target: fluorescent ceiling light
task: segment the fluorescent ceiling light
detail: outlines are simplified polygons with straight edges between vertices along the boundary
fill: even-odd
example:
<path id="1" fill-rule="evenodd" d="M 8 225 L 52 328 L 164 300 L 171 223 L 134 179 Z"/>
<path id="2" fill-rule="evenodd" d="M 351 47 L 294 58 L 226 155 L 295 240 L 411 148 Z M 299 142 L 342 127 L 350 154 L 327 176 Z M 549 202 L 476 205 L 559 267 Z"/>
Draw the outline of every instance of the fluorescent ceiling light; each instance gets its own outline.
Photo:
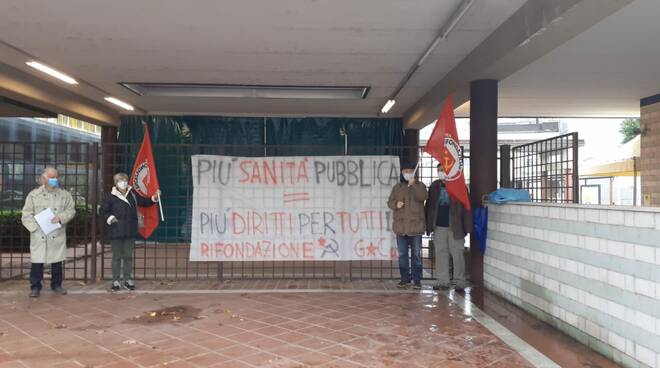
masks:
<path id="1" fill-rule="evenodd" d="M 73 78 L 46 65 L 35 61 L 30 61 L 25 63 L 34 68 L 51 76 L 73 85 L 78 84 L 78 82 Z"/>
<path id="2" fill-rule="evenodd" d="M 395 99 L 404 87 L 416 72 L 433 52 L 440 42 L 447 39 L 451 33 L 474 4 L 476 0 L 463 0 L 455 10 L 450 17 L 442 27 L 434 40 L 429 45 L 424 52 L 414 65 L 413 64 L 407 73 L 399 83 L 390 96 L 390 100 Z"/>
<path id="3" fill-rule="evenodd" d="M 134 111 L 134 107 L 131 105 L 127 103 L 113 97 L 105 97 L 105 100 L 118 106 L 126 110 Z"/>
<path id="4" fill-rule="evenodd" d="M 382 108 L 381 111 L 381 113 L 385 114 L 386 113 L 393 107 L 396 101 L 393 99 L 389 99 Z"/>
<path id="5" fill-rule="evenodd" d="M 250 98 L 273 99 L 364 99 L 368 93 L 369 87 L 358 87 L 350 86 L 346 87 L 324 86 L 278 86 L 244 85 L 202 84 L 181 84 L 159 83 L 119 83 L 140 96 L 173 97 L 195 97 L 218 98 Z"/>

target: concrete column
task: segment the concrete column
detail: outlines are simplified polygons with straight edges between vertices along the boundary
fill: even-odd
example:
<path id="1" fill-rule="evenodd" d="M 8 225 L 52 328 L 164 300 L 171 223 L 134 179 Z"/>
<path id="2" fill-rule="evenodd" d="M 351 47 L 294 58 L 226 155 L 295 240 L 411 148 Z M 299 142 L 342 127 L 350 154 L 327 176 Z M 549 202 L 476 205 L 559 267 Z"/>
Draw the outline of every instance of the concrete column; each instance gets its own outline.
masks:
<path id="1" fill-rule="evenodd" d="M 481 207 L 482 196 L 497 189 L 497 156 L 498 152 L 497 137 L 498 97 L 498 80 L 474 80 L 470 84 L 470 195 L 473 208 Z M 472 284 L 483 285 L 483 257 L 473 236 L 470 246 L 470 271 Z"/>
<path id="2" fill-rule="evenodd" d="M 108 193 L 111 189 L 113 185 L 112 177 L 117 169 L 116 156 L 117 149 L 116 145 L 118 136 L 118 132 L 116 127 L 103 126 L 101 132 L 101 153 L 102 151 L 101 167 L 102 189 L 104 193 Z"/>
<path id="3" fill-rule="evenodd" d="M 647 206 L 660 207 L 660 93 L 640 100 L 641 143 L 639 166 L 641 181 L 641 201 L 643 206 Z"/>

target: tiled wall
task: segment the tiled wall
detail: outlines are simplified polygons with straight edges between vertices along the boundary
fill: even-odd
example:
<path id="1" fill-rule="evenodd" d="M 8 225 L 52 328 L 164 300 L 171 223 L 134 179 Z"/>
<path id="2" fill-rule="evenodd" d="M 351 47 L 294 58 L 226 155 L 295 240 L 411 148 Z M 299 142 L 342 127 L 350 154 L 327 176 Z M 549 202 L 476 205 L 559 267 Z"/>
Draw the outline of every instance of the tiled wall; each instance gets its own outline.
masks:
<path id="1" fill-rule="evenodd" d="M 522 203 L 489 206 L 489 224 L 484 276 L 486 287 L 567 333 L 587 345 L 627 367 L 660 367 L 660 209 L 603 206 L 557 205 Z"/>
<path id="2" fill-rule="evenodd" d="M 640 166 L 641 174 L 641 189 L 643 197 L 649 201 L 644 205 L 660 206 L 660 102 L 641 106 L 640 112 L 641 125 L 644 129 L 644 133 L 641 136 Z"/>

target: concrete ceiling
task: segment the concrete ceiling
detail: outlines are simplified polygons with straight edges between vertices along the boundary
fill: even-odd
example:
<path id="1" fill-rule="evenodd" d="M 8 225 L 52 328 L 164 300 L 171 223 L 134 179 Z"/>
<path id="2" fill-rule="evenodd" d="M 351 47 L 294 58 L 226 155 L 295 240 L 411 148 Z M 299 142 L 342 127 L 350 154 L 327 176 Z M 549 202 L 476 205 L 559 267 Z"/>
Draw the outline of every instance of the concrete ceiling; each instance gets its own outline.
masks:
<path id="1" fill-rule="evenodd" d="M 374 116 L 408 70 L 419 57 L 461 1 L 457 0 L 225 0 L 200 0 L 193 2 L 174 0 L 113 1 L 81 0 L 51 1 L 3 0 L 0 4 L 0 41 L 0 61 L 49 82 L 53 80 L 25 66 L 26 53 L 85 82 L 77 86 L 60 85 L 90 100 L 106 104 L 102 99 L 107 93 L 139 107 L 138 113 Z M 390 116 L 401 116 L 523 4 L 525 0 L 478 0 L 446 41 L 442 42 L 402 91 Z M 372 87 L 366 101 L 319 101 L 207 98 L 140 97 L 119 86 L 117 82 L 162 82 L 284 85 L 364 85 Z"/>
<path id="2" fill-rule="evenodd" d="M 660 13 L 660 0 L 635 0 L 582 33 L 540 58 L 500 82 L 499 97 L 499 112 L 501 116 L 593 117 L 620 117 L 639 116 L 639 99 L 660 93 L 660 23 L 657 18 Z M 456 111 L 458 116 L 469 116 L 469 104 Z"/>

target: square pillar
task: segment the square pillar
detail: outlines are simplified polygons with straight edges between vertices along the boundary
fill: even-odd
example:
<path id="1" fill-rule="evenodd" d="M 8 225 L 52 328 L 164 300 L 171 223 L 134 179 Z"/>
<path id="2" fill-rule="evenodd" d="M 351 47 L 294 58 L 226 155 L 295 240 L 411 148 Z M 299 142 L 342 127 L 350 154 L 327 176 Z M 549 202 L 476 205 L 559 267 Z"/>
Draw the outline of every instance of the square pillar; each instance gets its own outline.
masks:
<path id="1" fill-rule="evenodd" d="M 498 80 L 475 80 L 470 83 L 470 200 L 473 208 L 481 207 L 482 197 L 497 189 L 498 170 L 497 161 L 498 150 L 497 137 L 498 101 Z M 470 270 L 471 282 L 476 285 L 483 285 L 483 256 L 475 239 L 471 236 L 470 253 Z"/>

